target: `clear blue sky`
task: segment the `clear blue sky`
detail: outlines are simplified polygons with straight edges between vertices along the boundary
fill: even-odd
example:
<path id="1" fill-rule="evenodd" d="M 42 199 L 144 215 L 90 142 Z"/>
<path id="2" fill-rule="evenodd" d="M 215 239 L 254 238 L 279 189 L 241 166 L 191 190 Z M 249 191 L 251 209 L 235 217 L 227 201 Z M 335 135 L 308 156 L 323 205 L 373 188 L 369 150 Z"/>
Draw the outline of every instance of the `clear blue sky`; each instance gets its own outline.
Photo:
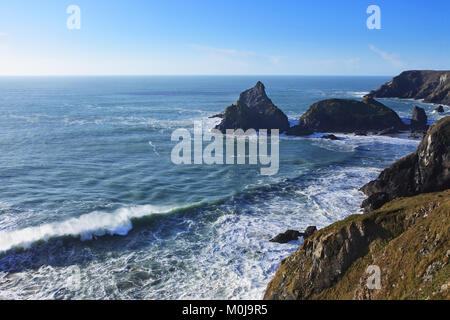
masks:
<path id="1" fill-rule="evenodd" d="M 350 1 L 322 0 L 281 0 L 275 1 L 253 0 L 149 0 L 145 1 L 101 0 L 0 0 L 0 75 L 139 74 L 289 74 L 312 75 L 392 75 L 407 69 L 450 69 L 450 0 L 445 0 L 354 0 Z M 66 27 L 67 7 L 74 4 L 81 8 L 81 30 L 70 30 Z M 366 25 L 368 5 L 379 5 L 381 12 L 381 30 L 369 30 Z"/>

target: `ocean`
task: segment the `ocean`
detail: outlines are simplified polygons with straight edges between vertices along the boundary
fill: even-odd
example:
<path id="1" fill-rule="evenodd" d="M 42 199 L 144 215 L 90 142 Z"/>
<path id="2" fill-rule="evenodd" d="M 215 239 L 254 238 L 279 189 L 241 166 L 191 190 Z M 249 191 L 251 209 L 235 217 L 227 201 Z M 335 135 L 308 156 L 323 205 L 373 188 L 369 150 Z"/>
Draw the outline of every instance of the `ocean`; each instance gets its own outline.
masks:
<path id="1" fill-rule="evenodd" d="M 179 127 L 193 131 L 193 120 L 202 121 L 205 128 L 213 128 L 221 119 L 209 117 L 222 111 L 237 100 L 239 93 L 262 81 L 271 100 L 287 114 L 292 125 L 313 102 L 328 98 L 359 98 L 388 81 L 391 77 L 221 76 L 132 76 L 126 77 L 0 77 L 0 299 L 260 299 L 282 259 L 297 249 L 303 240 L 282 244 L 268 242 L 275 235 L 288 229 L 304 230 L 309 224 L 322 228 L 353 213 L 360 213 L 359 205 L 365 197 L 358 188 L 374 178 L 395 160 L 415 151 L 419 141 L 404 134 L 395 137 L 340 135 L 340 141 L 321 140 L 319 132 L 308 137 L 280 137 L 280 166 L 277 175 L 262 176 L 258 165 L 174 165 L 169 157 L 176 142 L 171 141 L 171 133 Z M 425 108 L 431 122 L 443 116 L 432 113 L 435 105 L 410 100 L 379 99 L 394 110 L 407 122 L 415 104 Z"/>

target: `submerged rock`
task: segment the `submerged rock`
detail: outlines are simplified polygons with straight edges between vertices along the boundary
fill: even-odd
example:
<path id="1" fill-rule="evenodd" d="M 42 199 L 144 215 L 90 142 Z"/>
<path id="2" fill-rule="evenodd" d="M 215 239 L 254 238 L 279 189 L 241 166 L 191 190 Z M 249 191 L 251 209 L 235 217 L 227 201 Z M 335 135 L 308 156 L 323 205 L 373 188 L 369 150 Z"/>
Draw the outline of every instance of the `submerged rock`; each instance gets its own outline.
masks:
<path id="1" fill-rule="evenodd" d="M 414 105 L 413 109 L 411 122 L 410 126 L 412 131 L 425 131 L 427 128 L 427 116 L 424 109 Z"/>
<path id="2" fill-rule="evenodd" d="M 444 107 L 441 105 L 434 110 L 435 111 L 438 113 L 443 113 L 444 111 Z"/>
<path id="3" fill-rule="evenodd" d="M 377 179 L 366 184 L 361 189 L 369 198 L 363 202 L 362 207 L 367 211 L 380 206 L 381 202 L 386 202 L 396 198 L 415 195 L 419 193 L 441 191 L 450 188 L 450 117 L 446 117 L 435 122 L 429 129 L 427 134 L 419 145 L 417 151 L 395 162 L 381 173 Z M 375 195 L 383 192 L 386 196 L 381 197 Z"/>
<path id="4" fill-rule="evenodd" d="M 257 84 L 252 88 L 241 93 L 238 101 L 234 104 L 226 108 L 223 114 L 222 120 L 220 124 L 215 127 L 225 134 L 226 129 L 240 129 L 244 130 L 253 129 L 257 130 L 264 129 L 279 129 L 280 133 L 289 130 L 289 122 L 287 116 L 278 108 L 273 104 L 271 100 L 267 97 L 264 86 L 261 82 L 257 82 Z"/>
<path id="5" fill-rule="evenodd" d="M 339 138 L 332 134 L 328 134 L 330 135 L 325 135 L 320 138 L 324 139 L 335 140 L 340 140 Z"/>
<path id="6" fill-rule="evenodd" d="M 298 240 L 298 238 L 302 235 L 299 231 L 295 230 L 288 230 L 283 233 L 281 233 L 276 236 L 270 240 L 270 242 L 285 243 L 287 243 L 291 241 Z"/>
<path id="7" fill-rule="evenodd" d="M 386 106 L 371 98 L 366 98 L 362 101 L 342 99 L 329 99 L 318 102 L 312 105 L 305 114 L 300 117 L 297 131 L 312 132 L 351 132 L 373 130 L 383 130 L 389 128 L 393 128 L 397 130 L 407 129 L 405 125 L 394 111 Z"/>
<path id="8" fill-rule="evenodd" d="M 383 85 L 378 89 L 371 92 L 367 95 L 371 97 L 388 98 L 403 98 L 424 99 L 425 102 L 440 103 L 450 105 L 450 71 L 413 70 L 403 72 L 387 83 Z"/>

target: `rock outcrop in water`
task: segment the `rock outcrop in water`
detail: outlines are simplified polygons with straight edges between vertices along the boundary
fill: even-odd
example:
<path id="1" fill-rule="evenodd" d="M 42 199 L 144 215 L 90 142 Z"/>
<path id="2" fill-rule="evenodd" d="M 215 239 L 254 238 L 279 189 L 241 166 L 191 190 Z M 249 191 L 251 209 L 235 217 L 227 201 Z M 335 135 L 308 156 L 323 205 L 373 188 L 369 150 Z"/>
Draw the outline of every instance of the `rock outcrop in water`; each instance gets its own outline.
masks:
<path id="1" fill-rule="evenodd" d="M 424 109 L 414 105 L 413 109 L 411 122 L 410 127 L 411 127 L 411 131 L 415 132 L 416 131 L 426 131 L 428 126 L 427 125 L 427 121 L 428 119 Z"/>
<path id="2" fill-rule="evenodd" d="M 223 114 L 221 123 L 215 127 L 225 134 L 226 129 L 244 129 L 242 130 L 253 129 L 257 130 L 264 129 L 278 129 L 282 132 L 289 130 L 289 122 L 287 116 L 278 108 L 271 101 L 266 94 L 264 85 L 259 81 L 254 87 L 241 93 L 238 101 L 234 104 L 226 108 Z"/>
<path id="3" fill-rule="evenodd" d="M 434 111 L 438 113 L 443 113 L 444 111 L 444 107 L 441 105 L 437 107 L 437 109 L 436 107 Z"/>
<path id="4" fill-rule="evenodd" d="M 378 89 L 371 92 L 368 96 L 382 98 L 401 98 L 424 99 L 425 102 L 438 103 L 450 105 L 450 71 L 436 71 L 424 70 L 422 71 L 415 70 L 411 71 L 406 71 L 395 77 L 389 82 L 383 85 Z"/>
<path id="5" fill-rule="evenodd" d="M 328 134 L 330 135 L 325 135 L 321 137 L 322 139 L 335 140 L 340 140 L 338 137 L 332 134 Z"/>
<path id="6" fill-rule="evenodd" d="M 298 240 L 298 238 L 302 235 L 299 231 L 295 230 L 288 230 L 284 232 L 279 234 L 270 240 L 270 242 L 285 243 L 289 243 L 287 242 Z"/>
<path id="7" fill-rule="evenodd" d="M 344 132 L 377 131 L 391 129 L 396 131 L 401 130 L 405 130 L 406 126 L 392 109 L 371 98 L 366 98 L 362 101 L 343 99 L 329 99 L 318 102 L 312 105 L 305 114 L 303 114 L 299 120 L 299 124 L 291 129 L 287 134 L 296 135 L 305 135 L 311 132 Z"/>
<path id="8" fill-rule="evenodd" d="M 362 207 L 367 211 L 379 208 L 384 203 L 398 197 L 405 197 L 415 195 L 419 193 L 441 191 L 450 188 L 450 117 L 446 117 L 433 124 L 420 144 L 417 151 L 395 162 L 388 168 L 383 171 L 377 179 L 368 183 L 360 189 L 370 197 L 362 203 Z"/>
<path id="9" fill-rule="evenodd" d="M 317 230 L 315 226 L 308 226 L 305 231 L 306 232 L 302 233 L 296 230 L 288 230 L 284 232 L 279 234 L 270 240 L 271 242 L 284 243 L 289 243 L 287 242 L 298 240 L 299 237 L 303 237 L 306 238 L 310 236 Z"/>

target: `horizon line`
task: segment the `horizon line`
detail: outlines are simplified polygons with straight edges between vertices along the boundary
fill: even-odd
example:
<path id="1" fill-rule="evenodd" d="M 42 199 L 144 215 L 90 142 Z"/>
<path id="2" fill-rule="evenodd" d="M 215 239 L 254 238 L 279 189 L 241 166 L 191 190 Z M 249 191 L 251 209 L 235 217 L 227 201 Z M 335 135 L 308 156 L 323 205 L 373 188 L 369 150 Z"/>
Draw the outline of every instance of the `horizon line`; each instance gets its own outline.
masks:
<path id="1" fill-rule="evenodd" d="M 157 76 L 161 77 L 166 76 L 168 77 L 173 76 L 185 77 L 194 76 L 202 77 L 203 76 L 228 76 L 232 77 L 241 76 L 247 77 L 266 76 L 278 76 L 283 77 L 296 76 L 319 77 L 383 77 L 390 77 L 394 76 L 393 74 L 385 75 L 357 74 L 353 75 L 337 74 L 21 74 L 11 75 L 7 74 L 3 75 L 0 74 L 0 77 L 146 77 Z"/>

